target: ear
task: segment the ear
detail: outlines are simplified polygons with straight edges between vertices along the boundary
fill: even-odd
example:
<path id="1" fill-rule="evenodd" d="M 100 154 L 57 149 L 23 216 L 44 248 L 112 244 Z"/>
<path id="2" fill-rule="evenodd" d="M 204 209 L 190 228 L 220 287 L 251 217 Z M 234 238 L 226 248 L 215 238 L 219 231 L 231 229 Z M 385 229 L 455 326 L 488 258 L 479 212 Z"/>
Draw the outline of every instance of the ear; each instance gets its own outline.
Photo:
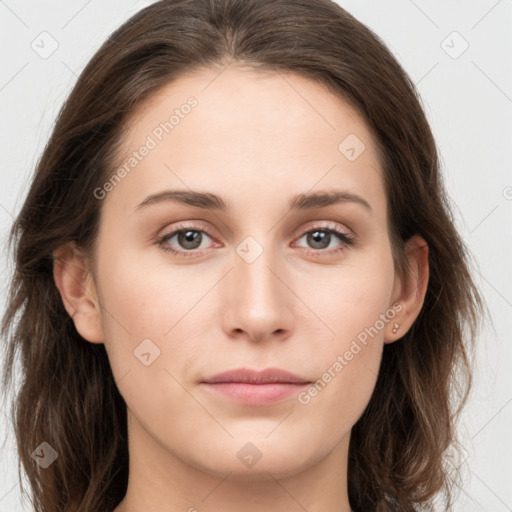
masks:
<path id="1" fill-rule="evenodd" d="M 54 261 L 53 272 L 54 280 L 62 298 L 65 309 L 72 318 L 79 334 L 85 339 L 94 343 L 103 343 L 104 335 L 101 323 L 101 313 L 93 278 L 89 268 L 88 260 L 82 251 L 73 242 L 61 246 L 53 252 Z"/>
<path id="2" fill-rule="evenodd" d="M 395 317 L 387 324 L 384 343 L 390 343 L 402 338 L 410 328 L 419 314 L 423 305 L 429 278 L 429 269 L 428 256 L 429 250 L 428 245 L 422 237 L 418 235 L 413 235 L 405 244 L 405 251 L 410 270 L 403 276 L 396 276 L 393 292 L 393 308 L 396 312 Z"/>

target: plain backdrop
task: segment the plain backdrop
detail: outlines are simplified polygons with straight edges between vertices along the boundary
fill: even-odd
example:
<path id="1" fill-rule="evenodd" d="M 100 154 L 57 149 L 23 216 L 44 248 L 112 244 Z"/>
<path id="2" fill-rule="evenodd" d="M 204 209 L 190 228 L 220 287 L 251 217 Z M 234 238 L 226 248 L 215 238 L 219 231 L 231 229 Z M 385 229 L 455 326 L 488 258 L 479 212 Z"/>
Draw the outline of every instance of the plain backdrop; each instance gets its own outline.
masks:
<path id="1" fill-rule="evenodd" d="M 511 427 L 512 423 L 512 345 L 511 341 L 512 321 L 512 174 L 511 170 L 512 118 L 512 1 L 394 0 L 385 2 L 374 0 L 339 0 L 340 5 L 366 24 L 388 45 L 417 86 L 439 147 L 446 184 L 453 203 L 459 229 L 474 257 L 476 279 L 492 314 L 492 322 L 485 325 L 478 342 L 478 353 L 474 389 L 460 426 L 465 448 L 465 481 L 454 510 L 468 512 L 503 512 L 512 510 L 512 490 L 509 464 L 512 459 Z M 0 153 L 0 236 L 4 247 L 7 232 L 24 199 L 35 164 L 49 136 L 57 113 L 84 66 L 106 37 L 134 13 L 150 3 L 124 0 L 80 0 L 32 2 L 17 0 L 0 0 L 0 107 L 2 126 Z M 16 455 L 12 434 L 1 448 L 0 467 L 0 512 L 30 511 L 29 505 L 21 502 L 17 477 Z M 5 293 L 11 266 L 3 249 L 1 265 L 2 291 L 0 295 L 0 309 L 4 311 L 6 299 Z M 0 412 L 0 435 L 11 427 L 8 411 L 5 406 Z"/>

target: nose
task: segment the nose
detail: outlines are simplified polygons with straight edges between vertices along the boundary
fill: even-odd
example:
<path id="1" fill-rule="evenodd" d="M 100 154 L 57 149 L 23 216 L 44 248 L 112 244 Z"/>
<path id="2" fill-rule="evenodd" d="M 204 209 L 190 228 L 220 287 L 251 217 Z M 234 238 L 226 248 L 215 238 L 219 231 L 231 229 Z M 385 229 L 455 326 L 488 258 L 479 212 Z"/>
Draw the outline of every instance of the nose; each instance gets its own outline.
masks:
<path id="1" fill-rule="evenodd" d="M 230 337 L 245 338 L 254 342 L 259 342 L 269 339 L 276 339 L 283 340 L 290 336 L 292 332 L 294 318 L 293 311 L 293 301 L 297 299 L 289 288 L 288 280 L 289 276 L 283 263 L 278 261 L 271 249 L 264 249 L 253 261 L 242 252 L 235 254 L 233 268 L 228 277 L 224 315 L 224 330 Z M 256 250 L 253 244 L 249 250 Z"/>

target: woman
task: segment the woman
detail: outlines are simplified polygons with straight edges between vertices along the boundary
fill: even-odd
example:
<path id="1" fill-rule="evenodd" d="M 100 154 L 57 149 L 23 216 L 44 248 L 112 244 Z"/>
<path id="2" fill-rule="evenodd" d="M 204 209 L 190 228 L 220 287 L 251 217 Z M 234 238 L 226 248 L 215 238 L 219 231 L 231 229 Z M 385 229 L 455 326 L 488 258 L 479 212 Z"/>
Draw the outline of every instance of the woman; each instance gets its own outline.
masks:
<path id="1" fill-rule="evenodd" d="M 444 459 L 456 441 L 455 422 L 470 385 L 469 353 L 483 304 L 469 272 L 466 249 L 456 230 L 442 183 L 434 139 L 411 81 L 377 36 L 331 1 L 207 0 L 163 0 L 143 9 L 112 34 L 87 65 L 61 111 L 11 235 L 17 264 L 2 330 L 8 342 L 4 383 L 11 381 L 17 355 L 21 357 L 23 376 L 14 402 L 19 456 L 29 480 L 35 510 L 145 512 L 165 510 L 212 511 L 375 511 L 432 510 L 434 499 L 442 496 L 449 510 L 454 477 Z"/>

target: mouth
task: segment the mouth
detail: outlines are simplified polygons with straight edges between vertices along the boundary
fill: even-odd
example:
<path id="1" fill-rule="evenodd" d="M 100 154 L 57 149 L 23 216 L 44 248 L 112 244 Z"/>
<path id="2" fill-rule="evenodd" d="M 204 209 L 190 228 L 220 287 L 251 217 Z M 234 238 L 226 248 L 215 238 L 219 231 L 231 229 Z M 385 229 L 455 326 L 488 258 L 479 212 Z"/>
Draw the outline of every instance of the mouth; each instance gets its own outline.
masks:
<path id="1" fill-rule="evenodd" d="M 277 403 L 296 394 L 304 387 L 311 384 L 311 381 L 284 370 L 276 368 L 270 368 L 262 371 L 241 368 L 214 375 L 205 379 L 201 383 L 205 390 L 223 398 L 247 405 L 269 405 Z"/>

